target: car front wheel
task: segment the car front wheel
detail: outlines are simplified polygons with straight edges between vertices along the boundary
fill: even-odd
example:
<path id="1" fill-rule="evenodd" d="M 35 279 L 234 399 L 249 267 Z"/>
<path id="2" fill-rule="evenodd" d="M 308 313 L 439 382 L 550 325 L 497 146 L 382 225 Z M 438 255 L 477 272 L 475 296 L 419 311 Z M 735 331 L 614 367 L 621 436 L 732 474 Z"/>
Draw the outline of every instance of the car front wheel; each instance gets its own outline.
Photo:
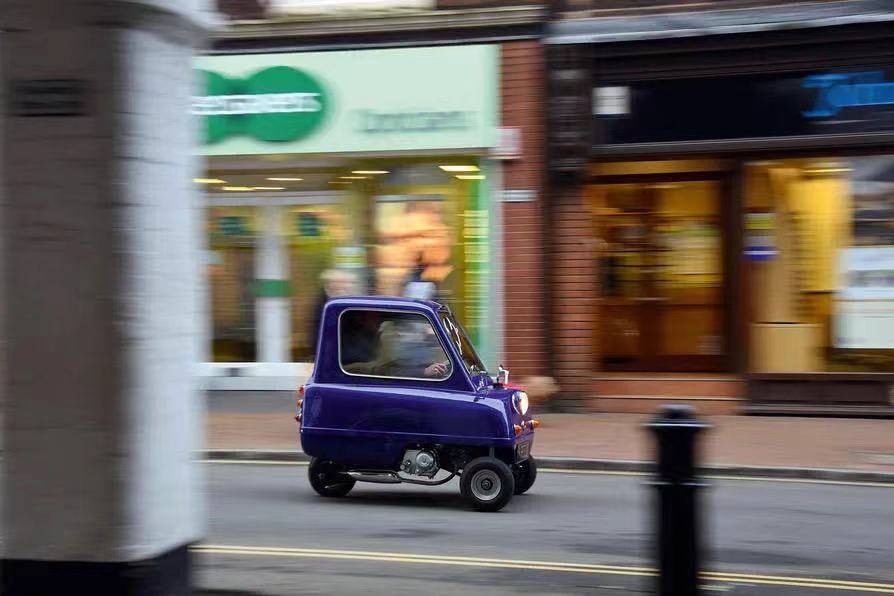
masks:
<path id="1" fill-rule="evenodd" d="M 512 471 L 505 463 L 498 459 L 491 457 L 480 457 L 471 461 L 463 469 L 460 481 L 461 494 L 479 511 L 494 512 L 503 508 L 512 498 L 515 488 L 515 483 Z"/>
<path id="2" fill-rule="evenodd" d="M 533 485 L 536 479 L 537 473 L 537 467 L 535 459 L 529 456 L 528 459 L 513 466 L 513 470 L 515 482 L 514 494 L 519 495 L 523 494 L 529 490 Z"/>
<path id="3" fill-rule="evenodd" d="M 342 497 L 348 494 L 355 484 L 355 481 L 345 474 L 342 467 L 337 463 L 330 461 L 311 458 L 308 469 L 308 475 L 311 486 L 319 495 L 326 497 Z"/>

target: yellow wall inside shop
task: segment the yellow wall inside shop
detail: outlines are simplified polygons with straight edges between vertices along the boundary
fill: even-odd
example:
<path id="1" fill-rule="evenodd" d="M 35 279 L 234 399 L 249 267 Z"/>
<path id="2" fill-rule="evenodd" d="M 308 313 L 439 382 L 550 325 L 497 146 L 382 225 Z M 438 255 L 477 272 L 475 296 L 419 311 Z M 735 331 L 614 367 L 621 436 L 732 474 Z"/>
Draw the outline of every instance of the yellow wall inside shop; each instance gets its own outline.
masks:
<path id="1" fill-rule="evenodd" d="M 747 168 L 745 205 L 748 212 L 769 212 L 775 214 L 775 242 L 778 253 L 772 260 L 750 263 L 749 282 L 751 289 L 751 344 L 752 348 L 751 369 L 757 372 L 809 372 L 823 367 L 822 351 L 832 345 L 832 299 L 840 284 L 839 258 L 841 250 L 850 244 L 851 190 L 845 170 L 809 160 L 789 160 L 756 165 Z"/>

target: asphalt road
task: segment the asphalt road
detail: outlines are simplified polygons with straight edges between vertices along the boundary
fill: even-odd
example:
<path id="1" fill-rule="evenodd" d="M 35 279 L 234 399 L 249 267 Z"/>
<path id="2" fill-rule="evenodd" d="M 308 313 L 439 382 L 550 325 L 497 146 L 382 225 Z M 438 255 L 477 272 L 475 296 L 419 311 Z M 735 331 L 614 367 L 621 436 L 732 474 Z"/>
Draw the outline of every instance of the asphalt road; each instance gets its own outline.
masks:
<path id="1" fill-rule="evenodd" d="M 649 593 L 653 584 L 650 518 L 651 493 L 644 477 L 600 474 L 543 473 L 529 494 L 515 499 L 499 514 L 471 512 L 459 496 L 457 480 L 439 488 L 358 484 L 346 499 L 319 498 L 307 484 L 305 465 L 206 464 L 206 469 L 210 501 L 208 537 L 198 556 L 197 580 L 205 595 L 274 594 L 488 594 Z M 704 579 L 706 591 L 753 595 L 859 593 L 894 593 L 894 487 L 732 480 L 716 481 L 704 494 L 708 547 L 705 568 L 722 574 Z"/>

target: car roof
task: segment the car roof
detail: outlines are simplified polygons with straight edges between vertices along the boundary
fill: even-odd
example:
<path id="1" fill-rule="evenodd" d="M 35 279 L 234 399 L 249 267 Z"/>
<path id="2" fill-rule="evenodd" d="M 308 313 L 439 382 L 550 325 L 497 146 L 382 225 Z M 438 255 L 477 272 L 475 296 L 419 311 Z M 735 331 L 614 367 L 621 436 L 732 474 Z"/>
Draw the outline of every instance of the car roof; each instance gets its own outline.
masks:
<path id="1" fill-rule="evenodd" d="M 439 303 L 434 301 L 403 297 L 379 296 L 347 296 L 345 297 L 340 297 L 329 300 L 327 304 L 342 306 L 361 306 L 377 308 L 398 307 L 402 307 L 413 306 L 426 308 L 436 312 L 444 307 Z"/>

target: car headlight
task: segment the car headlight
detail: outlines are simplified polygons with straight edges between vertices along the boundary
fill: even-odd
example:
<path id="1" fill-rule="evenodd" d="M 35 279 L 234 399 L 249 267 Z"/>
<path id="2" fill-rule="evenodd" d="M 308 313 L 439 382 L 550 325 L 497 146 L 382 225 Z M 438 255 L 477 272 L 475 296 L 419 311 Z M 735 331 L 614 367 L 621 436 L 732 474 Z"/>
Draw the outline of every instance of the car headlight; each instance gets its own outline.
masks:
<path id="1" fill-rule="evenodd" d="M 516 410 L 520 415 L 524 415 L 527 413 L 529 405 L 528 395 L 523 391 L 516 391 L 513 395 L 512 402 L 513 400 L 513 405 Z"/>

